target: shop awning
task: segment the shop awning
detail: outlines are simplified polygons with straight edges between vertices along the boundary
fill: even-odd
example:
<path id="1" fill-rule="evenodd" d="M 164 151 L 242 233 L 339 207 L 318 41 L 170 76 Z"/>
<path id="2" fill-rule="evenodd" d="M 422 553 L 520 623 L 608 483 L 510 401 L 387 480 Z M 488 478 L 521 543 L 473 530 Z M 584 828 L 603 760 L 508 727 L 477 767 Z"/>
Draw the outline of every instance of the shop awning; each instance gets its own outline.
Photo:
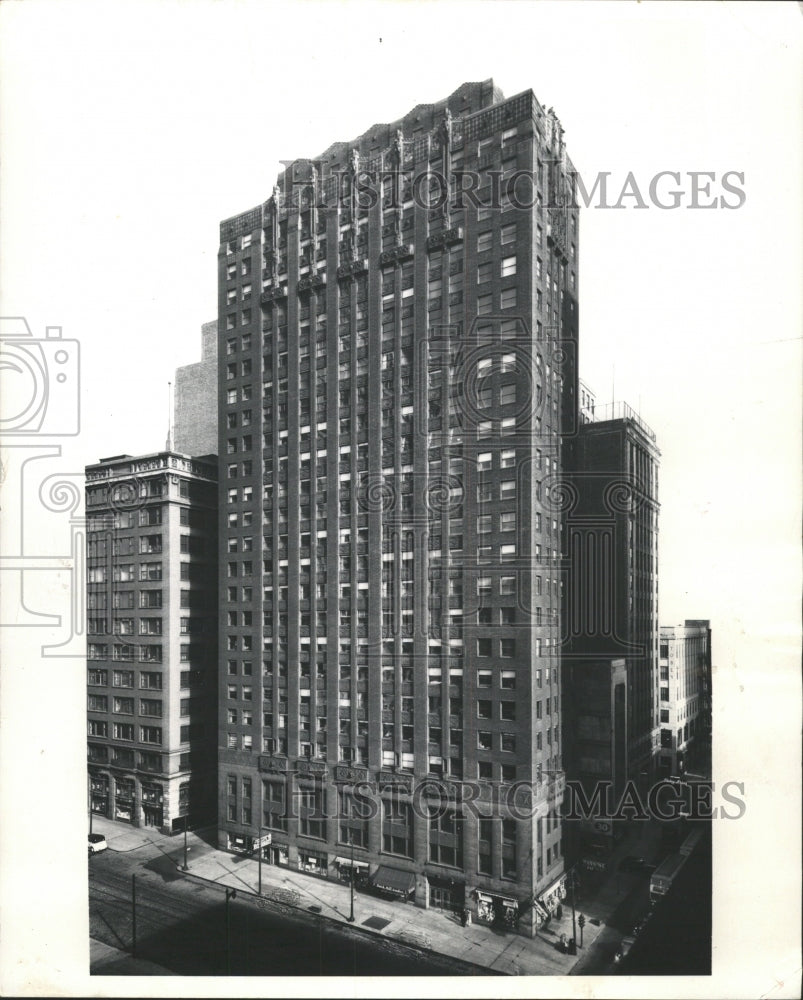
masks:
<path id="1" fill-rule="evenodd" d="M 380 866 L 374 875 L 372 881 L 377 888 L 388 891 L 408 895 L 415 887 L 415 874 L 387 866 Z"/>
<path id="2" fill-rule="evenodd" d="M 352 867 L 359 869 L 366 869 L 370 866 L 368 863 L 356 859 L 352 861 L 350 858 L 337 857 L 335 859 L 335 863 L 341 866 Z"/>

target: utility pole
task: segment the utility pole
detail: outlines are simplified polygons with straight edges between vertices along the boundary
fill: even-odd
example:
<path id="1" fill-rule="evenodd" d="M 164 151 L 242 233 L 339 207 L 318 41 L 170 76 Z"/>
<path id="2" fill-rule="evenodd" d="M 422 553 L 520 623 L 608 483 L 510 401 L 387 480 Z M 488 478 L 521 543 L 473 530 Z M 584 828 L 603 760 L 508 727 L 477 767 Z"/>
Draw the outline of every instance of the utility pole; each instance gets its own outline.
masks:
<path id="1" fill-rule="evenodd" d="M 264 826 L 259 826 L 258 851 L 258 894 L 262 896 L 262 869 L 264 845 L 265 847 L 263 836 Z"/>
<path id="2" fill-rule="evenodd" d="M 187 857 L 188 847 L 187 843 L 188 823 L 188 815 L 185 815 L 184 820 L 184 824 L 183 859 L 183 864 L 182 869 L 184 872 L 188 871 Z"/>
<path id="3" fill-rule="evenodd" d="M 136 959 L 137 947 L 137 937 L 136 914 L 136 875 L 132 873 L 132 957 Z"/>
<path id="4" fill-rule="evenodd" d="M 227 888 L 225 889 L 226 897 L 225 913 L 226 921 L 226 974 L 231 976 L 231 957 L 230 934 L 230 910 L 229 905 L 230 899 L 236 898 L 236 890 Z"/>
<path id="5" fill-rule="evenodd" d="M 350 873 L 350 914 L 348 918 L 348 922 L 354 922 L 355 918 L 354 913 L 354 854 L 353 833 L 350 829 L 349 841 L 350 845 L 350 858 L 351 862 Z"/>
<path id="6" fill-rule="evenodd" d="M 571 893 L 572 917 L 573 934 L 570 949 L 570 954 L 576 954 L 576 933 L 577 935 L 576 926 L 575 891 L 574 869 L 572 869 L 569 874 Z"/>

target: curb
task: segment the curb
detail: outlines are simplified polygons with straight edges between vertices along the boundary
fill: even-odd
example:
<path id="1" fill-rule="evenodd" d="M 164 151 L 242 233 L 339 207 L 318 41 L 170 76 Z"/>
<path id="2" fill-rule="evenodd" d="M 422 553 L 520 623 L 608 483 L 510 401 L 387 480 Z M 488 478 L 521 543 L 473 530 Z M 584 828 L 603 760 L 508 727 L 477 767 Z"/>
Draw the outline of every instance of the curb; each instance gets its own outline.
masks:
<path id="1" fill-rule="evenodd" d="M 247 899 L 259 908 L 263 903 L 280 912 L 287 908 L 302 914 L 317 918 L 318 922 L 325 921 L 334 928 L 355 933 L 371 939 L 379 940 L 412 950 L 424 953 L 428 952 L 477 971 L 474 975 L 482 975 L 486 977 L 511 975 L 508 973 L 492 971 L 487 967 L 468 960 L 456 957 L 419 943 L 388 935 L 376 930 L 355 923 L 351 924 L 325 914 L 316 912 L 292 902 L 274 899 L 266 895 L 259 896 L 255 891 L 237 888 L 237 893 Z M 213 886 L 224 887 L 222 883 L 191 872 L 184 872 L 177 863 L 176 869 L 181 875 Z"/>

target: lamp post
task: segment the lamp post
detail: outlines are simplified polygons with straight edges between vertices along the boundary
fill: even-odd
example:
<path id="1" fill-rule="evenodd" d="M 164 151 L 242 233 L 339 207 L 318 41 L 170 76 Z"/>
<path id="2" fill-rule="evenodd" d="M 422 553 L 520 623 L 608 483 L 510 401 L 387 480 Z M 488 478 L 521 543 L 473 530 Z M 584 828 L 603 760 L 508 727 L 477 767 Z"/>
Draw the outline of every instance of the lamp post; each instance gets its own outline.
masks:
<path id="1" fill-rule="evenodd" d="M 92 782 L 91 775 L 88 774 L 88 798 L 89 820 L 89 835 L 91 836 L 93 832 L 93 823 L 92 800 Z"/>
<path id="2" fill-rule="evenodd" d="M 570 951 L 571 954 L 576 954 L 576 920 L 575 897 L 574 870 L 573 868 L 569 873 L 570 886 L 571 892 L 572 918 L 573 933 Z"/>
<path id="3" fill-rule="evenodd" d="M 183 840 L 183 862 L 182 869 L 184 872 L 188 871 L 187 855 L 188 849 L 187 839 L 188 829 L 188 815 L 185 815 L 184 819 Z"/>
<path id="4" fill-rule="evenodd" d="M 263 843 L 263 832 L 265 829 L 264 825 L 259 827 L 258 848 L 258 894 L 262 896 L 262 867 L 264 846 L 268 846 Z"/>
<path id="5" fill-rule="evenodd" d="M 137 945 L 136 907 L 136 875 L 132 873 L 132 957 L 136 959 Z"/>
<path id="6" fill-rule="evenodd" d="M 350 855 L 351 864 L 350 871 L 350 914 L 348 918 L 348 922 L 354 922 L 355 918 L 354 913 L 354 855 L 353 832 L 351 829 L 349 833 Z"/>
<path id="7" fill-rule="evenodd" d="M 226 888 L 226 909 L 225 913 L 226 919 L 226 974 L 231 976 L 231 959 L 230 936 L 230 911 L 229 906 L 230 900 L 236 898 L 237 890 Z"/>

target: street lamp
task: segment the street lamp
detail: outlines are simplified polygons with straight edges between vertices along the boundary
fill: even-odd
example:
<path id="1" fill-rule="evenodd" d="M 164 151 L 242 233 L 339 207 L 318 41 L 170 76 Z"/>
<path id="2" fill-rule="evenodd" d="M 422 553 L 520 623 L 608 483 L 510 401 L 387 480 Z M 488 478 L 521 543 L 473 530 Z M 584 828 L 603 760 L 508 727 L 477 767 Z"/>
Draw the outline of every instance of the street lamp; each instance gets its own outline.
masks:
<path id="1" fill-rule="evenodd" d="M 226 888 L 226 909 L 225 913 L 226 919 L 226 974 L 231 976 L 231 960 L 230 937 L 230 915 L 229 904 L 230 900 L 236 898 L 237 890 Z"/>
<path id="2" fill-rule="evenodd" d="M 574 871 L 573 868 L 568 874 L 570 882 L 571 894 L 572 918 L 573 932 L 570 950 L 570 954 L 576 954 L 576 937 L 577 933 L 576 928 L 575 890 Z"/>
<path id="3" fill-rule="evenodd" d="M 263 832 L 266 828 L 263 826 L 259 826 L 258 849 L 258 894 L 262 896 L 262 870 L 263 852 L 264 848 L 270 841 L 266 842 L 263 836 Z M 269 833 L 267 837 L 271 837 Z"/>
<path id="4" fill-rule="evenodd" d="M 136 875 L 132 873 L 132 957 L 137 958 L 137 935 L 136 912 Z"/>
<path id="5" fill-rule="evenodd" d="M 187 841 L 188 825 L 188 815 L 185 815 L 184 820 L 184 827 L 183 832 L 184 836 L 183 843 L 183 862 L 182 869 L 184 872 L 188 871 L 187 857 L 188 847 Z"/>
<path id="6" fill-rule="evenodd" d="M 353 832 L 351 829 L 349 832 L 350 856 L 351 863 L 350 872 L 350 914 L 348 918 L 348 922 L 354 922 L 355 918 L 354 913 L 354 855 Z"/>

